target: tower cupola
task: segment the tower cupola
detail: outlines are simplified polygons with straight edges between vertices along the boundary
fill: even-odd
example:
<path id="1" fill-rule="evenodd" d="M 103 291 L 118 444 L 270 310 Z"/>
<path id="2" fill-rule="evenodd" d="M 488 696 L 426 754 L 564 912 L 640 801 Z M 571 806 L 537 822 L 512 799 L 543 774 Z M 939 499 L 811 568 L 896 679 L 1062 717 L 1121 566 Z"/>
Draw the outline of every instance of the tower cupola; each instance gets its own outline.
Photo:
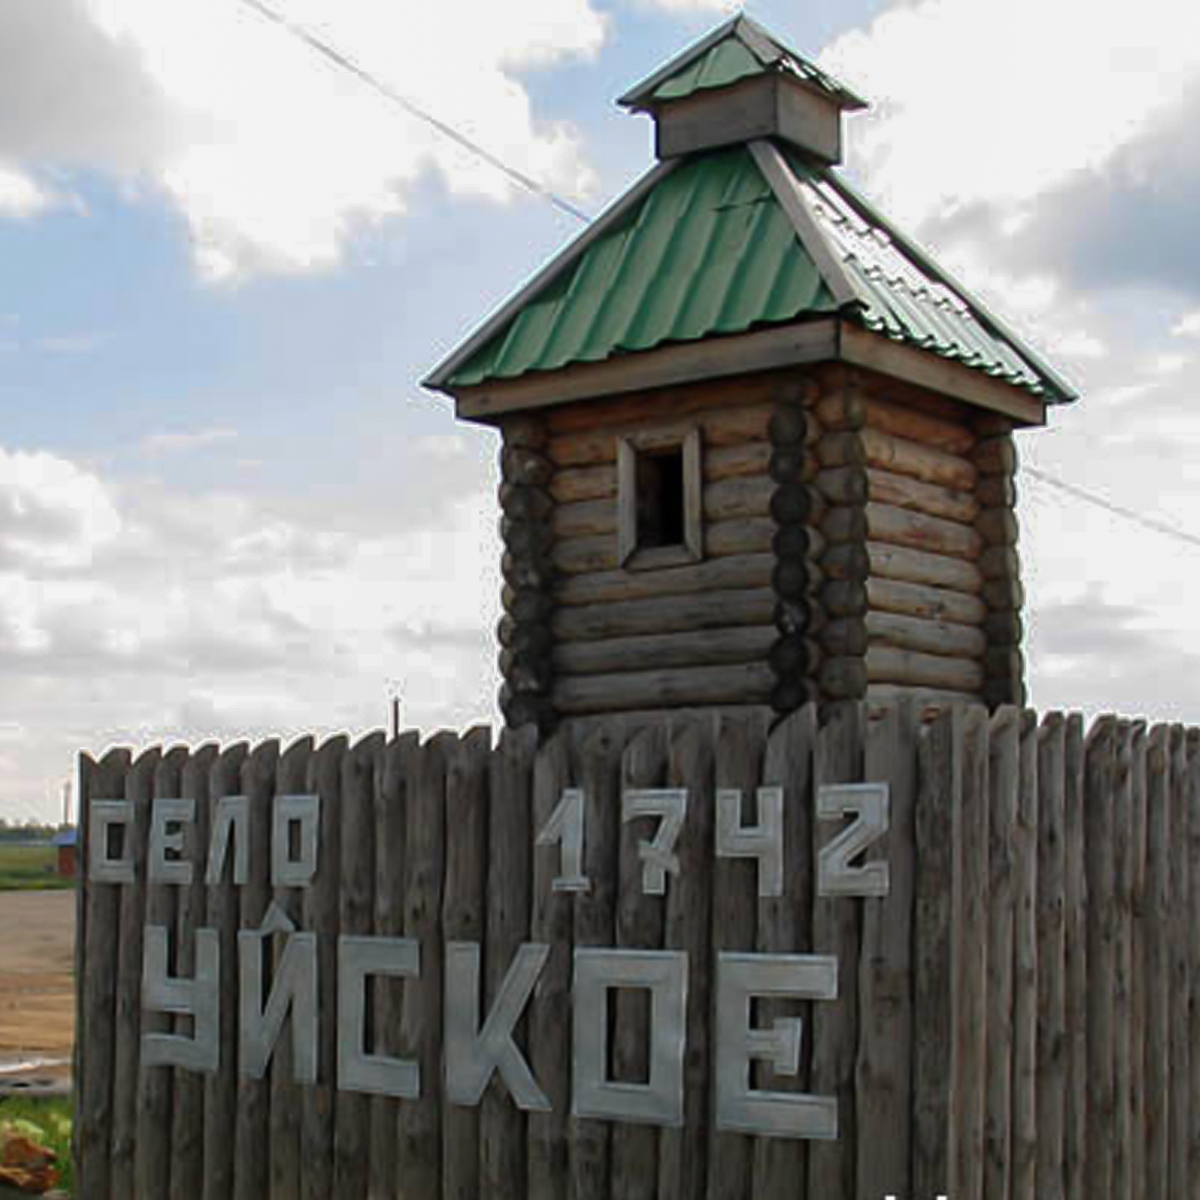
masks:
<path id="1" fill-rule="evenodd" d="M 649 113 L 655 121 L 657 156 L 663 159 L 760 138 L 776 138 L 828 164 L 842 161 L 841 114 L 866 108 L 866 102 L 813 63 L 782 44 L 745 15 L 737 15 L 622 95 L 618 103 L 630 110 Z"/>

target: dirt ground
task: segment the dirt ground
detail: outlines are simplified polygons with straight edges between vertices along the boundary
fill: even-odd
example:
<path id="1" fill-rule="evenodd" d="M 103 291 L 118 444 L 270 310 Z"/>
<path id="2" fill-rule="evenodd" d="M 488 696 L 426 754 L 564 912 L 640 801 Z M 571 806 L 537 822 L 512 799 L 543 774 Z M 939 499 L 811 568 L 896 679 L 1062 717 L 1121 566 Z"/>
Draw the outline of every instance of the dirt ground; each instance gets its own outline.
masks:
<path id="1" fill-rule="evenodd" d="M 74 1028 L 73 961 L 75 896 L 71 891 L 5 892 L 0 893 L 0 1073 L 15 1061 L 31 1059 L 66 1060 L 71 1057 Z M 66 1074 L 65 1066 L 54 1071 L 40 1070 L 39 1074 Z"/>

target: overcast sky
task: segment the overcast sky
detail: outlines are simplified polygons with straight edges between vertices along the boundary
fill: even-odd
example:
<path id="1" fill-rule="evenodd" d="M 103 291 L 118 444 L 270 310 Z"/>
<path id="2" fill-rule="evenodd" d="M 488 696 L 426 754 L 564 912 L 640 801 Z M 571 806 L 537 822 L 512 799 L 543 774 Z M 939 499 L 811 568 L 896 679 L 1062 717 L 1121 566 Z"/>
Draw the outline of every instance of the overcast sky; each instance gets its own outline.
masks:
<path id="1" fill-rule="evenodd" d="M 575 223 L 323 62 L 236 0 L 2 0 L 0 21 L 0 817 L 54 816 L 80 747 L 379 726 L 397 688 L 409 723 L 428 729 L 493 719 L 498 588 L 493 436 L 453 423 L 448 404 L 419 391 L 422 374 L 577 229 Z M 1180 0 L 804 0 L 757 0 L 747 11 L 875 103 L 848 125 L 850 175 L 1027 334 L 1084 390 L 1084 400 L 1020 440 L 1026 463 L 1154 518 L 1200 534 L 1200 136 L 1200 19 Z M 615 96 L 726 15 L 720 0 L 443 0 L 426 6 L 366 0 L 274 0 L 411 99 L 593 213 L 651 162 L 649 122 L 614 109 Z M 1030 675 L 1037 706 L 1200 719 L 1200 547 L 1136 527 L 1026 476 L 1022 482 L 1023 555 L 1031 598 Z"/>

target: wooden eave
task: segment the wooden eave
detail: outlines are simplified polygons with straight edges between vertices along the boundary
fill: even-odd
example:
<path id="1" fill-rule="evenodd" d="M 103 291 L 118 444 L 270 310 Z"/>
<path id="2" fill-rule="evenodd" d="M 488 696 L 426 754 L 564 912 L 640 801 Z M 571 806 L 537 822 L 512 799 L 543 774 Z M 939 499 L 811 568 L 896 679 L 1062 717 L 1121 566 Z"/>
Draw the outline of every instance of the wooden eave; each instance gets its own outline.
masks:
<path id="1" fill-rule="evenodd" d="M 553 372 L 536 372 L 511 380 L 486 381 L 469 387 L 445 389 L 454 397 L 457 418 L 489 425 L 508 414 L 583 400 L 788 367 L 841 361 L 1007 416 L 1023 427 L 1045 425 L 1047 402 L 1005 381 L 989 377 L 978 370 L 875 333 L 842 318 L 829 317 L 771 329 L 663 347 L 597 363 L 575 364 Z"/>

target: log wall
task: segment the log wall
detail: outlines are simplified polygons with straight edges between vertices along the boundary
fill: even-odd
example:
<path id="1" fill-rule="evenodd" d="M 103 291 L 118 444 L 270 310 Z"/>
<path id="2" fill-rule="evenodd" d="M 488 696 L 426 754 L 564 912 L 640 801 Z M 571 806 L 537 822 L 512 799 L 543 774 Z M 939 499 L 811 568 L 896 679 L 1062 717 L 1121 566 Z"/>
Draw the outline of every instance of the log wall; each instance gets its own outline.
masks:
<path id="1" fill-rule="evenodd" d="M 81 864 L 75 1127 L 79 1195 L 91 1200 L 148 1200 L 177 1195 L 282 1200 L 338 1195 L 699 1200 L 704 1196 L 850 1200 L 902 1197 L 1152 1200 L 1197 1194 L 1197 995 L 1200 991 L 1200 733 L 1106 717 L 1086 731 L 1081 717 L 961 704 L 923 723 L 910 705 L 806 705 L 770 730 L 761 719 L 677 720 L 638 730 L 616 718 L 539 739 L 532 728 L 506 732 L 494 747 L 487 731 L 294 743 L 110 753 L 80 760 Z M 683 1125 L 660 1127 L 572 1116 L 572 948 L 585 945 L 686 951 L 689 964 Z M 712 1009 L 717 952 L 836 955 L 840 990 L 832 1002 L 760 1001 L 756 1027 L 800 1016 L 804 1033 L 794 1074 L 755 1068 L 753 1087 L 838 1097 L 838 1138 L 811 1142 L 719 1131 L 711 1125 L 716 1046 Z M 516 946 L 542 942 L 551 952 L 515 1036 L 551 1110 L 521 1111 L 497 1078 L 477 1105 L 451 1103 L 443 1093 L 441 1061 L 446 944 L 462 939 L 483 946 L 482 1009 L 489 1012 Z M 319 1038 L 316 1083 L 295 1082 L 287 1025 L 263 1079 L 239 1076 L 239 935 L 256 932 L 270 902 L 318 942 Z M 338 1085 L 335 1027 L 339 1002 L 338 935 L 420 938 L 421 975 L 375 988 L 374 1052 L 421 1059 L 421 1097 L 368 1096 Z M 145 1034 L 191 1035 L 190 1017 L 144 1012 L 140 996 L 145 923 L 171 928 L 172 975 L 191 976 L 197 929 L 213 930 L 220 947 L 220 1069 L 209 1075 L 143 1061 Z M 842 824 L 815 819 L 819 786 L 867 781 L 889 784 L 890 830 L 865 853 L 890 865 L 886 896 L 822 895 L 818 856 Z M 715 789 L 781 786 L 786 868 L 781 896 L 759 897 L 753 863 L 713 855 Z M 269 888 L 266 842 L 274 796 L 302 789 L 320 795 L 318 871 L 308 888 Z M 685 788 L 690 798 L 665 896 L 645 893 L 640 845 L 650 827 L 619 821 L 622 789 Z M 153 801 L 175 794 L 196 800 L 196 823 L 185 830 L 184 859 L 202 866 L 184 887 L 146 879 Z M 246 884 L 207 880 L 202 854 L 219 798 L 247 796 L 254 846 Z M 587 892 L 554 891 L 561 850 L 534 841 L 570 787 L 585 790 Z M 92 800 L 129 799 L 134 817 L 122 852 L 134 865 L 130 882 L 102 883 L 89 878 Z M 644 1075 L 649 1011 L 621 991 L 612 1049 L 615 1079 Z"/>
<path id="2" fill-rule="evenodd" d="M 558 719 L 685 708 L 765 707 L 784 715 L 810 700 L 888 699 L 905 690 L 928 701 L 983 698 L 991 707 L 1024 700 L 1022 595 L 1017 553 L 1012 422 L 841 364 L 804 372 L 786 371 L 554 407 L 508 419 L 503 425 L 501 501 L 505 616 L 500 626 L 503 712 L 511 725 L 533 720 L 545 731 Z M 681 439 L 693 429 L 701 435 L 702 556 L 656 567 L 619 559 L 618 446 L 621 438 Z"/>
<path id="3" fill-rule="evenodd" d="M 622 711 L 775 706 L 787 712 L 811 698 L 817 650 L 810 637 L 811 560 L 815 540 L 808 532 L 814 464 L 806 415 L 816 387 L 802 376 L 778 374 L 556 407 L 544 416 L 545 453 L 553 468 L 548 487 L 554 576 L 549 634 L 552 705 L 556 716 L 573 718 Z M 625 436 L 682 436 L 693 428 L 701 432 L 703 555 L 701 561 L 654 567 L 620 566 L 618 559 L 617 446 Z"/>

